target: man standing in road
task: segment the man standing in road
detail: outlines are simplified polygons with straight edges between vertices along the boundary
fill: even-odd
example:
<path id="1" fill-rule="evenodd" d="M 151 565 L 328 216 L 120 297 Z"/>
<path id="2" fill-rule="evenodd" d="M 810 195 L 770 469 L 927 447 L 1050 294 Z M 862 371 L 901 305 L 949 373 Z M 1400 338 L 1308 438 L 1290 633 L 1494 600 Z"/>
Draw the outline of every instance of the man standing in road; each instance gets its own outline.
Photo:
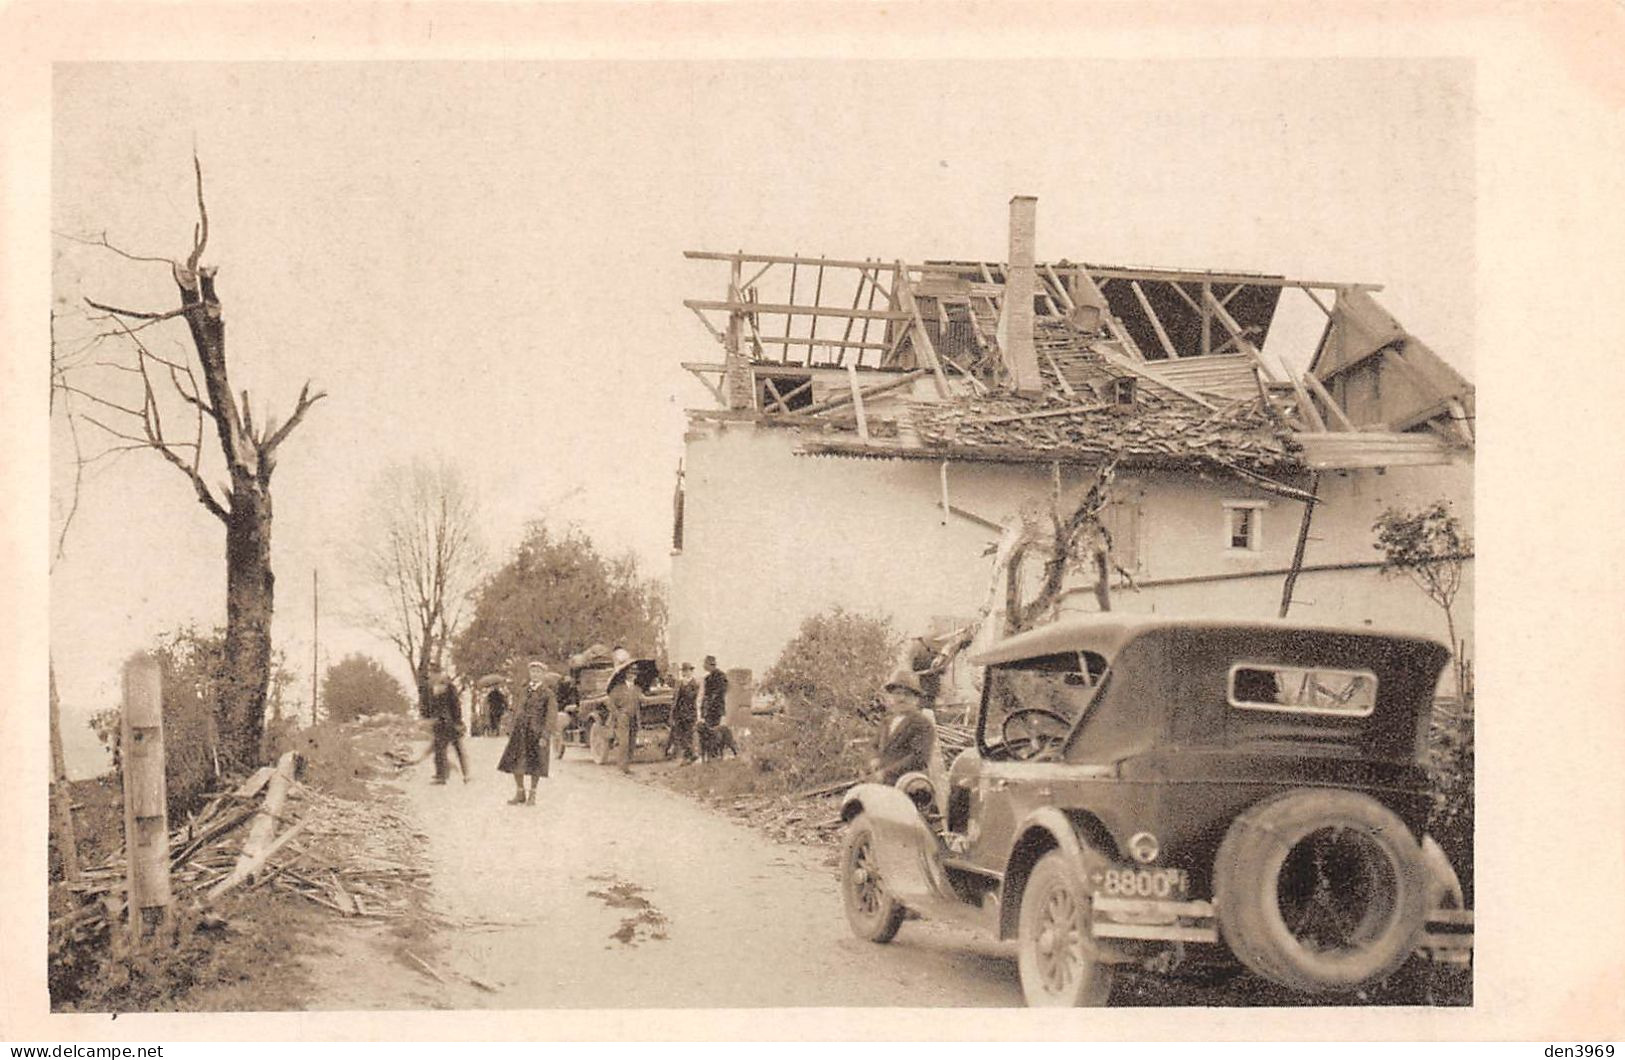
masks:
<path id="1" fill-rule="evenodd" d="M 630 773 L 630 765 L 638 731 L 638 716 L 641 699 L 635 682 L 636 670 L 628 661 L 611 677 L 608 697 L 613 717 L 621 773 Z"/>
<path id="2" fill-rule="evenodd" d="M 428 684 L 422 693 L 423 713 L 433 724 L 431 752 L 433 756 L 435 773 L 433 784 L 446 784 L 449 774 L 448 748 L 455 749 L 464 784 L 469 781 L 467 761 L 462 743 L 463 727 L 459 696 L 444 668 L 437 667 L 431 672 Z"/>
<path id="3" fill-rule="evenodd" d="M 685 762 L 692 762 L 695 756 L 694 745 L 694 732 L 697 715 L 697 704 L 699 693 L 699 684 L 694 676 L 692 664 L 684 661 L 681 665 L 672 708 L 670 733 L 664 754 L 669 758 L 676 752 L 680 751 Z"/>
<path id="4" fill-rule="evenodd" d="M 699 734 L 702 757 L 720 756 L 718 745 L 718 730 L 726 711 L 726 696 L 728 685 L 728 678 L 718 666 L 715 655 L 706 655 L 703 665 L 705 673 L 701 703 L 701 723 Z"/>

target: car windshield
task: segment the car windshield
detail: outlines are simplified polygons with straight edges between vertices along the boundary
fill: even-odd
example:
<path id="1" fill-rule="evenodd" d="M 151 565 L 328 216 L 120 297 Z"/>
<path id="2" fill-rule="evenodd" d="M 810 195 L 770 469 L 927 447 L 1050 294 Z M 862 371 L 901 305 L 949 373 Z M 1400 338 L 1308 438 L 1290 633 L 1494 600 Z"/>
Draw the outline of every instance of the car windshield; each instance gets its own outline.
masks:
<path id="1" fill-rule="evenodd" d="M 1057 748 L 1085 714 L 1108 678 L 1106 658 L 1094 652 L 1063 652 L 990 667 L 980 736 L 985 748 L 996 751 L 1008 744 L 1010 751 L 1025 757 L 1035 748 L 1016 746 L 1038 738 Z"/>

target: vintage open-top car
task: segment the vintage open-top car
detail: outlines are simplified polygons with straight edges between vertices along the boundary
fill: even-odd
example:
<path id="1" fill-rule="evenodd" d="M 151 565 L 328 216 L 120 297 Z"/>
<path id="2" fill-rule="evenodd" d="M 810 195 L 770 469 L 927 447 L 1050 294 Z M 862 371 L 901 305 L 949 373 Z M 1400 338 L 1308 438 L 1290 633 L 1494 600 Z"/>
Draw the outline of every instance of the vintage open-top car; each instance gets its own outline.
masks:
<path id="1" fill-rule="evenodd" d="M 1029 1004 L 1105 1004 L 1116 966 L 1131 964 L 1155 971 L 1245 969 L 1309 995 L 1352 992 L 1386 978 L 1411 956 L 1469 961 L 1472 927 L 1459 882 L 1441 848 L 1423 833 L 1431 802 L 1425 743 L 1435 686 L 1449 652 L 1438 642 L 1413 636 L 1286 624 L 1101 615 L 1056 622 L 1009 638 L 971 659 L 986 667 L 974 746 L 954 760 L 945 791 L 930 791 L 919 773 L 887 785 L 861 784 L 846 793 L 842 886 L 848 921 L 860 938 L 889 942 L 907 915 L 970 921 L 1002 939 L 1016 938 L 1022 990 Z"/>
<path id="2" fill-rule="evenodd" d="M 614 726 L 610 716 L 608 693 L 622 673 L 608 654 L 594 648 L 583 654 L 582 665 L 571 667 L 571 677 L 576 686 L 578 701 L 566 708 L 558 751 L 561 756 L 566 745 L 584 746 L 599 765 L 609 762 L 614 745 Z M 657 661 L 650 657 L 627 661 L 625 672 L 639 689 L 638 731 L 634 738 L 636 744 L 644 745 L 661 741 L 669 727 L 674 691 L 661 680 Z"/>

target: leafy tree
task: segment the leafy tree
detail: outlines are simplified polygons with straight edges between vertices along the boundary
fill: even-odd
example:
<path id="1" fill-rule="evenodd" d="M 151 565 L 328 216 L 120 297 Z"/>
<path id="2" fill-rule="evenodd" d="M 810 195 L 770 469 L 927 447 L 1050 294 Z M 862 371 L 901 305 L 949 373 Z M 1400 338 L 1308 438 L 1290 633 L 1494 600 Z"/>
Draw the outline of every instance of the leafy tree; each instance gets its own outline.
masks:
<path id="1" fill-rule="evenodd" d="M 411 703 L 402 684 L 377 661 L 360 653 L 353 653 L 328 668 L 323 678 L 321 699 L 324 706 L 325 720 L 342 723 L 353 720 L 359 716 L 381 713 L 410 713 Z"/>
<path id="2" fill-rule="evenodd" d="M 1393 508 L 1385 510 L 1372 527 L 1376 534 L 1375 548 L 1384 554 L 1382 573 L 1409 577 L 1444 613 L 1452 651 L 1456 658 L 1458 689 L 1465 695 L 1470 681 L 1462 643 L 1458 640 L 1452 608 L 1461 585 L 1465 563 L 1472 556 L 1473 542 L 1447 501 L 1441 500 L 1416 510 Z"/>
<path id="3" fill-rule="evenodd" d="M 526 658 L 538 655 L 556 663 L 594 643 L 623 644 L 636 656 L 661 656 L 668 610 L 662 585 L 642 575 L 634 555 L 606 558 L 579 529 L 557 533 L 538 520 L 528 525 L 525 536 L 506 563 L 476 589 L 473 615 L 466 627 L 452 638 L 452 658 L 458 672 L 469 678 L 496 672 L 519 672 Z"/>

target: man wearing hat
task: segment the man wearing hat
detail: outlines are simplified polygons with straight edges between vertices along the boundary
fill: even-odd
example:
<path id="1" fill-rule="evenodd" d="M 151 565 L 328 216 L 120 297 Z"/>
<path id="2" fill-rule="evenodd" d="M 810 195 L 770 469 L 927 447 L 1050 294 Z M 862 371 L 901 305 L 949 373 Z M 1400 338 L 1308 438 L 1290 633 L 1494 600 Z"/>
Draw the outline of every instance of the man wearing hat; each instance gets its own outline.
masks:
<path id="1" fill-rule="evenodd" d="M 514 804 L 534 804 L 539 779 L 549 774 L 548 743 L 556 723 L 557 705 L 555 694 L 558 678 L 541 660 L 532 660 L 528 665 L 528 680 L 521 705 L 514 719 L 508 742 L 497 766 L 498 770 L 513 775 L 516 791 L 510 802 Z M 525 786 L 526 776 L 530 777 L 528 795 Z"/>
<path id="2" fill-rule="evenodd" d="M 888 714 L 877 735 L 875 756 L 870 759 L 871 779 L 879 783 L 894 784 L 899 777 L 911 772 L 929 772 L 931 751 L 935 738 L 935 728 L 931 720 L 921 709 L 921 688 L 918 677 L 906 667 L 897 671 L 883 688 Z"/>
<path id="3" fill-rule="evenodd" d="M 630 764 L 637 736 L 641 698 L 635 682 L 636 673 L 628 652 L 616 648 L 617 666 L 609 680 L 608 701 L 611 709 L 621 773 L 630 773 Z"/>
<path id="4" fill-rule="evenodd" d="M 695 759 L 694 742 L 694 732 L 697 715 L 697 704 L 699 693 L 699 684 L 694 675 L 694 669 L 691 663 L 685 662 L 680 665 L 680 676 L 676 686 L 671 718 L 671 725 L 665 753 L 668 758 L 675 752 L 681 752 L 684 762 L 691 762 Z"/>
<path id="5" fill-rule="evenodd" d="M 433 756 L 435 774 L 432 783 L 445 785 L 449 776 L 448 750 L 455 750 L 464 783 L 469 781 L 466 757 L 462 743 L 463 725 L 459 696 L 444 667 L 435 667 L 431 672 L 427 683 L 422 692 L 423 716 L 433 721 L 431 752 Z"/>

